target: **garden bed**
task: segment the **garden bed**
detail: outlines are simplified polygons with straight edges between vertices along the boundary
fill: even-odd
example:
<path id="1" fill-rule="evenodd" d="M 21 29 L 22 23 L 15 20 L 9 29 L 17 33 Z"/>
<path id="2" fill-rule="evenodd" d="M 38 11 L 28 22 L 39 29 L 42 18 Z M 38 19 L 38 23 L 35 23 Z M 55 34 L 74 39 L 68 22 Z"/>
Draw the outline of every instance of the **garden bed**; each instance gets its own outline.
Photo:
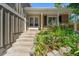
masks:
<path id="1" fill-rule="evenodd" d="M 35 43 L 36 42 L 35 46 L 34 55 L 39 56 L 44 56 L 48 55 L 48 53 L 53 51 L 54 50 L 59 51 L 62 47 L 65 48 L 69 47 L 71 49 L 69 51 L 63 52 L 63 55 L 69 55 L 67 56 L 75 55 L 79 55 L 79 34 L 73 31 L 72 29 L 68 28 L 63 29 L 63 28 L 56 27 L 54 28 L 48 28 L 47 30 L 43 31 L 42 31 L 39 33 L 38 34 L 36 37 Z M 60 55 L 62 53 L 61 51 Z"/>

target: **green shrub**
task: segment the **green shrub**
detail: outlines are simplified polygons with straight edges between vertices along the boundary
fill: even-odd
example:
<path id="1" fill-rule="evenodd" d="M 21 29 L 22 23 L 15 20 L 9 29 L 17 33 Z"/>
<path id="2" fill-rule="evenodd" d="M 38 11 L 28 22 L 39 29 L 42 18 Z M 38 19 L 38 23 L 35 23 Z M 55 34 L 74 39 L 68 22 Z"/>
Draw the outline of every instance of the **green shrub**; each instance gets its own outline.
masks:
<path id="1" fill-rule="evenodd" d="M 79 55 L 79 50 L 77 46 L 77 45 L 79 42 L 79 34 L 75 32 L 70 28 L 67 28 L 63 29 L 65 28 L 55 27 L 49 27 L 47 30 L 43 31 L 42 31 L 39 33 L 38 34 L 36 38 L 36 44 L 35 51 L 35 55 L 46 55 L 47 51 L 48 53 L 49 48 L 52 49 L 58 49 L 62 46 L 69 46 L 73 49 L 67 54 L 75 55 Z"/>
<path id="2" fill-rule="evenodd" d="M 38 45 L 36 45 L 35 50 L 35 55 L 39 56 L 46 55 L 48 50 L 47 50 L 46 46 L 42 43 L 38 43 Z"/>

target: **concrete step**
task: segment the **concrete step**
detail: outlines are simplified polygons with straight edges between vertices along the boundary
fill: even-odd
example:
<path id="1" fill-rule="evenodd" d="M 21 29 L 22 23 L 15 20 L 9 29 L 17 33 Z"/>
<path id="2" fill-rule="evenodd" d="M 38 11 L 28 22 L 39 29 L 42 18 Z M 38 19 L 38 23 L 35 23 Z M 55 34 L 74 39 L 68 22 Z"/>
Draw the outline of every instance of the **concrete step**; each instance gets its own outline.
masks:
<path id="1" fill-rule="evenodd" d="M 30 49 L 34 48 L 32 47 L 34 46 L 30 45 L 21 44 L 20 47 L 26 47 Z M 16 45 L 12 45 L 12 47 L 16 47 L 17 46 L 18 48 L 19 45 L 17 43 Z"/>
<path id="2" fill-rule="evenodd" d="M 34 44 L 34 42 L 24 42 L 20 41 L 22 42 L 17 42 L 11 45 L 13 46 L 20 45 L 29 46 L 29 45 L 33 46 Z"/>
<path id="3" fill-rule="evenodd" d="M 36 36 L 34 35 L 27 35 L 23 36 L 18 37 L 20 38 L 34 38 Z"/>
<path id="4" fill-rule="evenodd" d="M 19 36 L 22 36 L 25 35 L 23 36 L 28 35 L 36 35 L 36 33 L 31 33 L 33 32 L 29 33 L 24 33 L 21 35 Z"/>
<path id="5" fill-rule="evenodd" d="M 26 41 L 30 40 L 34 40 L 36 38 L 34 37 L 29 37 L 31 38 L 27 37 L 28 38 L 24 37 L 26 38 L 22 37 L 17 39 L 16 38 L 16 42 L 18 40 L 28 40 Z"/>
<path id="6" fill-rule="evenodd" d="M 19 36 L 22 37 L 34 37 L 36 35 L 21 35 L 23 36 Z"/>
<path id="7" fill-rule="evenodd" d="M 21 37 L 23 38 L 19 38 L 16 40 L 34 40 L 34 38 L 25 38 Z"/>
<path id="8" fill-rule="evenodd" d="M 23 41 L 21 42 L 29 41 L 34 42 L 34 40 L 32 39 L 17 39 L 16 42 L 19 41 L 17 42 Z"/>
<path id="9" fill-rule="evenodd" d="M 34 44 L 27 44 L 19 43 L 15 43 L 17 44 L 12 44 L 12 48 L 14 46 L 20 46 L 29 47 L 33 47 Z"/>
<path id="10" fill-rule="evenodd" d="M 23 36 L 28 35 L 35 35 L 35 33 L 29 33 L 21 35 L 22 36 L 25 35 Z"/>

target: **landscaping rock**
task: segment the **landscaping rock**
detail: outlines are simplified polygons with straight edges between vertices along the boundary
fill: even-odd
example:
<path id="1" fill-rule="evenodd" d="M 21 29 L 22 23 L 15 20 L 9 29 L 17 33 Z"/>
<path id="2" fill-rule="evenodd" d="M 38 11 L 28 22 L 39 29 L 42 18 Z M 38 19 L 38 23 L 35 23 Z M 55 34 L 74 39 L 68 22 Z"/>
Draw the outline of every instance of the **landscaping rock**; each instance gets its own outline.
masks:
<path id="1" fill-rule="evenodd" d="M 60 51 L 54 50 L 51 52 L 56 56 L 60 56 L 62 55 L 58 52 Z"/>
<path id="2" fill-rule="evenodd" d="M 62 53 L 66 53 L 67 52 L 65 47 L 61 47 L 60 49 Z"/>
<path id="3" fill-rule="evenodd" d="M 67 53 L 71 51 L 71 48 L 69 47 L 61 47 L 59 50 L 60 54 L 64 55 L 62 54 Z"/>
<path id="4" fill-rule="evenodd" d="M 61 49 L 59 49 L 59 52 L 62 56 L 63 54 L 63 53 Z"/>
<path id="5" fill-rule="evenodd" d="M 47 56 L 55 56 L 52 52 L 48 52 L 50 53 L 47 53 Z"/>
<path id="6" fill-rule="evenodd" d="M 66 47 L 66 52 L 69 52 L 73 49 L 71 47 Z"/>

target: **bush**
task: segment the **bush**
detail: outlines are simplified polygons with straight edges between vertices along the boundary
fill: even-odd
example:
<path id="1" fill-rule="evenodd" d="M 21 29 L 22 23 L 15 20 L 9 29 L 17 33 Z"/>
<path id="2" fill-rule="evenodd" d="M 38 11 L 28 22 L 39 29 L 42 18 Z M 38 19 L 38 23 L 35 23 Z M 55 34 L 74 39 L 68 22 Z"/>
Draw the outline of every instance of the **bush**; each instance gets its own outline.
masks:
<path id="1" fill-rule="evenodd" d="M 58 27 L 52 27 L 54 28 L 50 27 L 46 30 L 45 31 L 41 31 L 40 34 L 39 32 L 36 38 L 36 44 L 35 51 L 35 55 L 46 55 L 49 50 L 50 50 L 50 51 L 54 49 L 58 49 L 63 46 L 68 46 L 72 48 L 72 50 L 67 54 L 75 55 L 79 55 L 79 47 L 77 46 L 79 42 L 79 34 L 75 32 L 71 29 L 69 28 L 65 29 Z"/>

